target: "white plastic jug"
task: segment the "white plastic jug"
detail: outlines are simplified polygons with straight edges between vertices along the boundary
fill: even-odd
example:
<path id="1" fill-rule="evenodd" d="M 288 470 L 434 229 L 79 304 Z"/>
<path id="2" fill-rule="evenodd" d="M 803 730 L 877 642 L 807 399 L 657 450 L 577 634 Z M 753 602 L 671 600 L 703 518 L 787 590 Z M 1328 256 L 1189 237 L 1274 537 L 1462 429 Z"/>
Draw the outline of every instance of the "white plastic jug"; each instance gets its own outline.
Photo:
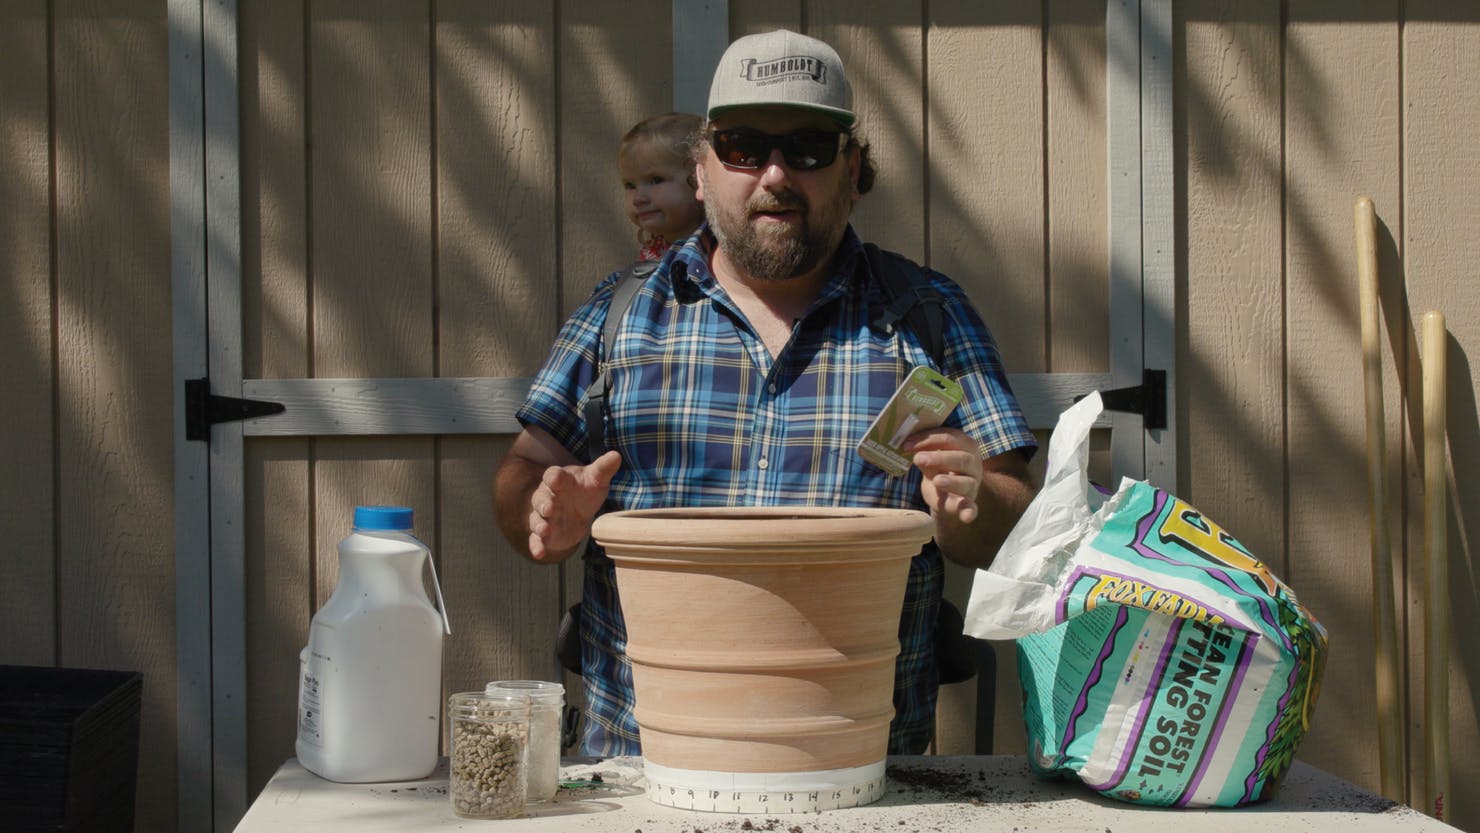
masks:
<path id="1" fill-rule="evenodd" d="M 437 764 L 440 727 L 442 637 L 448 628 L 433 567 L 438 605 L 432 605 L 422 583 L 422 571 L 431 562 L 429 549 L 411 534 L 413 511 L 406 507 L 357 506 L 353 532 L 338 544 L 339 580 L 329 601 L 313 616 L 308 644 L 300 655 L 299 719 L 296 752 L 301 763 L 311 771 L 331 781 L 355 783 L 415 780 L 428 776 Z"/>

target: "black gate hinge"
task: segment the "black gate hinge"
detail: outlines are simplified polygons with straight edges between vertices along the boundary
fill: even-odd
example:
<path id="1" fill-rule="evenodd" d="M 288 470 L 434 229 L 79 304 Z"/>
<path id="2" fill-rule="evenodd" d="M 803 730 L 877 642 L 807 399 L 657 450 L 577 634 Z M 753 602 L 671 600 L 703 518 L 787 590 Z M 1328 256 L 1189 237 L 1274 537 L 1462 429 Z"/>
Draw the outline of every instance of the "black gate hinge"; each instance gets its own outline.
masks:
<path id="1" fill-rule="evenodd" d="M 243 420 L 283 413 L 287 408 L 281 403 L 220 396 L 210 393 L 209 378 L 185 379 L 186 439 L 190 441 L 203 441 L 209 443 L 211 426 L 219 423 Z"/>
<path id="2" fill-rule="evenodd" d="M 1143 382 L 1138 386 L 1099 391 L 1105 410 L 1139 414 L 1143 417 L 1143 425 L 1146 430 L 1158 430 L 1167 428 L 1167 372 L 1163 370 L 1143 369 Z M 1074 397 L 1076 402 L 1085 396 Z"/>

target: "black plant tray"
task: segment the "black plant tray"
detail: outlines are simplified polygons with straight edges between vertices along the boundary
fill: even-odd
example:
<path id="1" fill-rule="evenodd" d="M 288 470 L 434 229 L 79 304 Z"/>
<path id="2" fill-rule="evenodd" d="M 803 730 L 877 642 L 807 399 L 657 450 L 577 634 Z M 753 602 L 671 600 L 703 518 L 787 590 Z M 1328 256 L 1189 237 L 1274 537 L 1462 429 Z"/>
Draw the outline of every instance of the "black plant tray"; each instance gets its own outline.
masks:
<path id="1" fill-rule="evenodd" d="M 142 675 L 136 672 L 0 665 L 0 810 L 7 830 L 132 833 L 142 688 Z"/>

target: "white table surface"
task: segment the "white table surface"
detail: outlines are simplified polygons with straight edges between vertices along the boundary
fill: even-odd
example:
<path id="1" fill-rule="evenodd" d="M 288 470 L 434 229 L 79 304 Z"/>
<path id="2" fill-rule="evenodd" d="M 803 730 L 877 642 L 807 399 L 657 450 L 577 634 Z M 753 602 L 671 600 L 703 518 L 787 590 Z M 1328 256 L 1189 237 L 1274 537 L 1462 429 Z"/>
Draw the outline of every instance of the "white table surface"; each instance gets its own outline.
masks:
<path id="1" fill-rule="evenodd" d="M 768 831 L 807 833 L 998 831 L 1075 831 L 1079 833 L 1125 833 L 1161 829 L 1185 833 L 1205 831 L 1270 831 L 1276 833 L 1307 831 L 1450 831 L 1454 828 L 1297 761 L 1274 799 L 1247 808 L 1203 810 L 1139 807 L 1102 798 L 1075 781 L 1047 781 L 1032 776 L 1022 756 L 901 756 L 888 759 L 888 791 L 881 800 L 868 806 L 809 813 L 765 815 L 696 812 L 658 805 L 647 798 L 638 775 L 640 759 L 614 759 L 610 762 L 566 761 L 561 777 L 578 778 L 600 771 L 610 789 L 561 790 L 552 803 L 530 806 L 525 818 L 495 821 L 462 819 L 453 814 L 448 797 L 445 764 L 426 780 L 394 784 L 343 785 L 322 780 L 291 759 L 280 768 L 237 827 L 235 832 L 394 833 L 398 831 L 485 830 L 494 833 L 534 831 L 600 831 L 618 833 L 705 833 Z"/>

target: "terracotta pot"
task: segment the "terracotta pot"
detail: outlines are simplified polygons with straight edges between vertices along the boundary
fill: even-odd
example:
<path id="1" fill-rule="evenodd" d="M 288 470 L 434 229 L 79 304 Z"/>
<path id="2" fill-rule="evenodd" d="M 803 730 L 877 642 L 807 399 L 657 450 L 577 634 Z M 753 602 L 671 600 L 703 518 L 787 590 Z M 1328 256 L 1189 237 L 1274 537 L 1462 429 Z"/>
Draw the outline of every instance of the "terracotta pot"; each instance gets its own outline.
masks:
<path id="1" fill-rule="evenodd" d="M 614 561 L 627 628 L 643 754 L 651 779 L 655 764 L 665 772 L 799 773 L 867 768 L 878 771 L 880 792 L 892 705 L 893 665 L 899 649 L 898 629 L 909 561 L 934 534 L 931 516 L 917 511 L 820 507 L 754 507 L 647 510 L 607 514 L 596 521 L 592 534 Z"/>

